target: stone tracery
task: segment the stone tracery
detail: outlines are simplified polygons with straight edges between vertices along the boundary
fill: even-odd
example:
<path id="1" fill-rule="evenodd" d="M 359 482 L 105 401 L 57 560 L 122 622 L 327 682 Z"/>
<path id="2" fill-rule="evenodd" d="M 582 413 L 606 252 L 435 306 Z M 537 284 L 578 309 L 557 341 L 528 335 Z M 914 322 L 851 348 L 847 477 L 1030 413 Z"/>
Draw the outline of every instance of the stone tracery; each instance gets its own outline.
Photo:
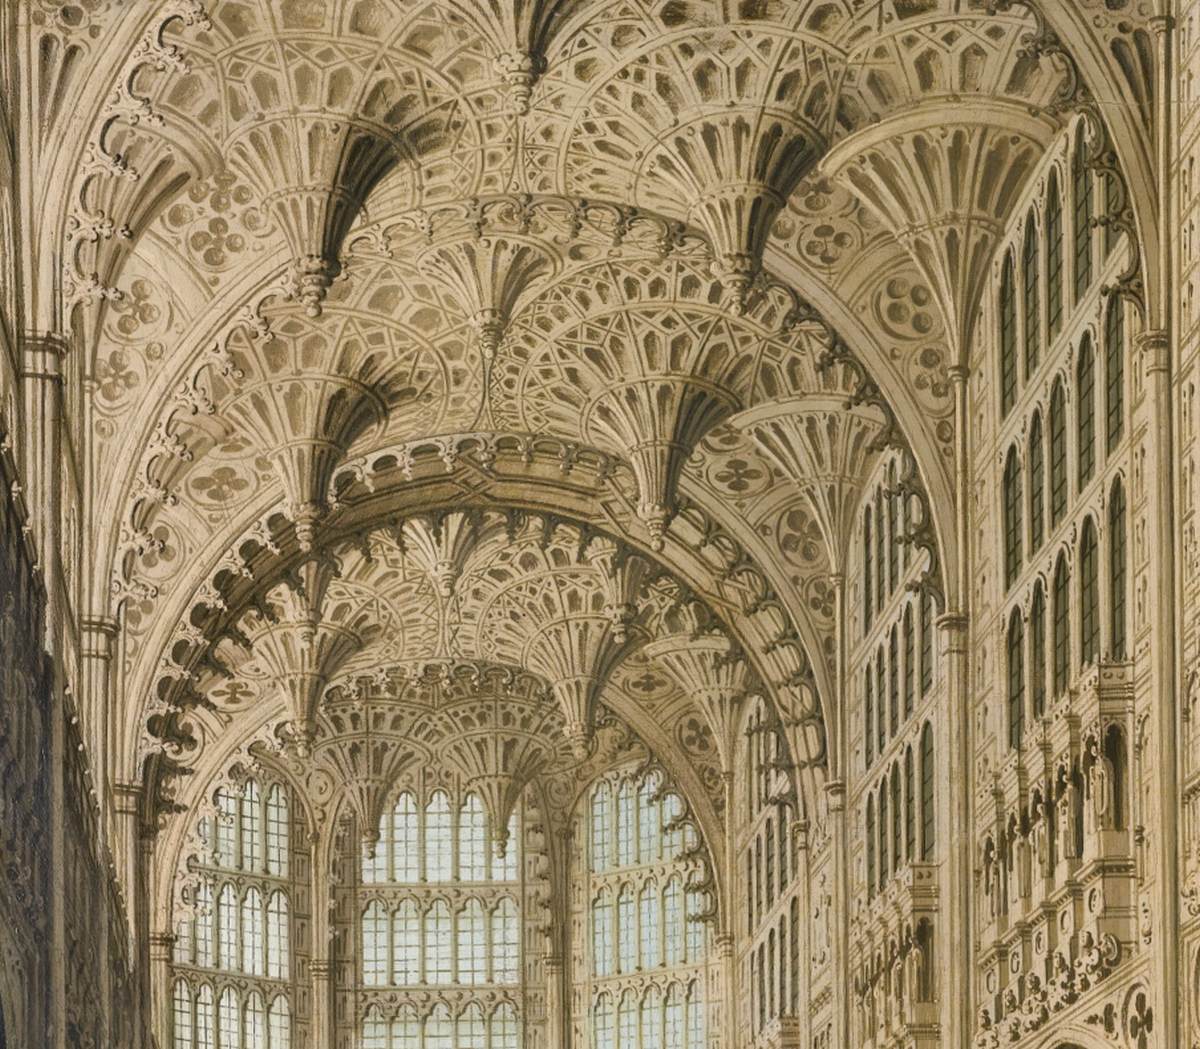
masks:
<path id="1" fill-rule="evenodd" d="M 286 1039 L 294 1045 L 353 1044 L 377 1021 L 389 1049 L 408 1020 L 404 994 L 365 992 L 361 914 L 346 915 L 400 783 L 477 798 L 503 846 L 511 814 L 521 809 L 523 1044 L 992 1045 L 1038 1039 L 1054 1017 L 1143 1045 L 1164 887 L 1149 876 L 1141 812 L 1154 767 L 1127 665 L 1147 659 L 1145 633 L 1154 601 L 1145 371 L 1125 368 L 1118 411 L 1131 414 L 1102 457 L 1109 483 L 1080 534 L 1093 547 L 1119 539 L 1130 564 L 1099 578 L 1070 614 L 1130 618 L 1128 659 L 1082 638 L 1076 652 L 1065 598 L 1083 573 L 1073 553 L 1036 585 L 1044 605 L 1009 600 L 987 523 L 994 443 L 1027 445 L 991 397 L 994 343 L 1005 323 L 990 301 L 1019 228 L 1031 262 L 1046 227 L 1035 200 L 1059 168 L 1075 252 L 1066 262 L 1076 300 L 1114 291 L 1158 328 L 1161 217 L 1149 215 L 1156 69 L 1147 3 L 1047 4 L 885 0 L 172 0 L 125 12 L 101 0 L 29 0 L 24 33 L 43 49 L 27 86 L 40 123 L 25 179 L 20 373 L 0 388 L 12 432 L 30 428 L 29 521 L 101 808 L 96 832 L 129 895 L 161 1044 L 204 1048 L 198 988 L 211 994 L 215 1042 L 276 1047 L 265 996 L 261 1037 L 227 1029 L 222 984 L 208 977 L 185 988 L 192 1025 L 181 1043 L 169 998 L 168 936 L 196 899 L 184 889 L 198 813 L 245 770 L 286 780 L 312 845 Z M 595 781 L 671 782 L 688 826 L 688 888 L 704 931 L 691 984 L 597 972 L 571 874 L 582 861 L 571 836 Z M 1067 742 L 1041 727 L 1053 759 L 990 752 L 998 707 L 989 676 L 1009 675 L 1008 713 L 1032 694 L 1010 641 L 1047 632 L 1066 653 L 1071 709 L 1107 711 Z M 1018 941 L 1007 916 L 1036 894 L 1049 909 L 1090 876 L 1088 864 L 1112 859 L 1101 896 L 1122 916 L 1059 915 L 1055 946 Z M 419 1014 L 423 1045 L 477 1036 L 464 999 Z M 1036 829 L 1059 839 L 1060 866 L 1026 891 Z M 996 957 L 978 961 L 961 930 L 973 919 Z M 1089 1015 L 1121 980 L 1143 997 Z M 571 999 L 572 979 L 632 977 Z M 1120 114 L 1100 113 L 1088 88 L 1117 91 Z M 636 925 L 629 887 L 613 880 L 613 904 Z M 1085 353 L 1076 331 L 1045 352 Z M 1070 109 L 1083 105 L 1087 154 Z"/>

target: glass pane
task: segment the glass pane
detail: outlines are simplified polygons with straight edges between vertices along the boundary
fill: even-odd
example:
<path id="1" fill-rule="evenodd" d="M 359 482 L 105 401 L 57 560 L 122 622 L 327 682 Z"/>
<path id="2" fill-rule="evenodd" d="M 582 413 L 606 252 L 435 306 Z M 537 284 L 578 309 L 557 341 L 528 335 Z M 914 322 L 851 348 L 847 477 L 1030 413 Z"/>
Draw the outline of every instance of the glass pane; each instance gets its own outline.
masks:
<path id="1" fill-rule="evenodd" d="M 487 815 L 479 798 L 474 793 L 468 794 L 459 812 L 459 878 L 465 881 L 483 881 L 487 879 L 490 858 L 487 841 Z"/>
<path id="2" fill-rule="evenodd" d="M 411 883 L 419 880 L 420 862 L 418 816 L 415 800 L 411 794 L 405 793 L 400 795 L 391 814 L 391 839 L 392 877 L 396 882 Z"/>
<path id="3" fill-rule="evenodd" d="M 281 877 L 287 877 L 289 872 L 289 812 L 287 796 L 283 788 L 277 785 L 271 788 L 267 799 L 266 857 L 267 873 Z"/>
<path id="4" fill-rule="evenodd" d="M 394 982 L 402 986 L 421 984 L 420 916 L 415 901 L 407 900 L 400 904 L 393 917 L 393 974 Z"/>
<path id="5" fill-rule="evenodd" d="M 368 986 L 382 986 L 388 982 L 387 964 L 388 960 L 388 916 L 383 904 L 374 900 L 367 908 L 364 914 L 362 924 L 363 954 L 363 982 Z"/>
<path id="6" fill-rule="evenodd" d="M 269 1032 L 269 1049 L 290 1049 L 291 1020 L 289 1002 L 281 995 L 274 998 L 270 1006 L 268 1022 Z"/>
<path id="7" fill-rule="evenodd" d="M 430 881 L 449 881 L 452 875 L 451 864 L 451 814 L 448 796 L 444 792 L 436 791 L 431 797 L 426 809 L 425 849 L 426 879 Z"/>
<path id="8" fill-rule="evenodd" d="M 487 949 L 484 914 L 482 904 L 477 900 L 470 900 L 458 917 L 457 943 L 458 967 L 458 983 L 463 984 L 480 984 L 486 982 L 487 956 Z"/>
<path id="9" fill-rule="evenodd" d="M 441 901 L 435 901 L 425 915 L 425 973 L 426 981 L 431 984 L 443 984 L 452 982 L 452 928 L 450 912 L 447 904 Z"/>
<path id="10" fill-rule="evenodd" d="M 492 982 L 503 984 L 514 984 L 519 982 L 519 924 L 516 903 L 510 899 L 502 899 L 492 914 L 493 970 Z"/>
<path id="11" fill-rule="evenodd" d="M 268 906 L 267 923 L 267 976 L 274 979 L 285 979 L 289 978 L 290 962 L 290 937 L 288 900 L 284 892 L 276 890 L 270 898 Z"/>
<path id="12" fill-rule="evenodd" d="M 256 872 L 262 870 L 262 833 L 263 810 L 258 784 L 251 780 L 246 783 L 241 800 L 241 817 L 240 840 L 241 852 L 239 865 L 241 870 Z"/>
<path id="13" fill-rule="evenodd" d="M 218 1006 L 218 1030 L 221 1049 L 240 1049 L 240 1034 L 239 1011 L 236 993 L 230 988 L 226 988 L 221 995 Z"/>
<path id="14" fill-rule="evenodd" d="M 252 887 L 247 890 L 242 902 L 241 919 L 242 961 L 242 972 L 253 975 L 265 975 L 264 938 L 264 912 L 262 896 L 258 889 Z"/>
<path id="15" fill-rule="evenodd" d="M 174 988 L 173 1001 L 173 1025 L 174 1045 L 175 1049 L 193 1049 L 192 999 L 190 989 L 186 981 L 177 981 Z"/>
<path id="16" fill-rule="evenodd" d="M 244 1014 L 244 1034 L 243 1039 L 244 1049 L 266 1049 L 267 1042 L 266 1027 L 266 1010 L 264 1001 L 261 994 L 253 990 L 248 996 Z"/>
<path id="17" fill-rule="evenodd" d="M 660 945 L 660 933 L 661 909 L 657 887 L 651 882 L 643 887 L 640 896 L 640 918 L 641 952 L 640 964 L 643 969 L 657 968 L 661 961 Z"/>

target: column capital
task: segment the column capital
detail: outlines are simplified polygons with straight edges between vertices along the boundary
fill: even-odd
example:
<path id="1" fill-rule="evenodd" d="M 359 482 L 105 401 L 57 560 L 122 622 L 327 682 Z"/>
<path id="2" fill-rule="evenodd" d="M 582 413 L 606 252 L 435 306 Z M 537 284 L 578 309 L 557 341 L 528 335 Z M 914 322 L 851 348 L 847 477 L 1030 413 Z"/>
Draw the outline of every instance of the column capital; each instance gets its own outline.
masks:
<path id="1" fill-rule="evenodd" d="M 961 364 L 954 364 L 947 369 L 947 373 L 952 382 L 959 383 L 964 383 L 970 378 L 970 370 L 969 366 Z"/>
<path id="2" fill-rule="evenodd" d="M 824 786 L 830 811 L 839 811 L 843 808 L 845 800 L 846 786 L 844 781 L 839 779 L 827 780 Z"/>
<path id="3" fill-rule="evenodd" d="M 1147 375 L 1159 372 L 1168 372 L 1170 365 L 1170 341 L 1169 332 L 1165 329 L 1151 329 L 1139 333 L 1134 339 L 1134 346 L 1144 359 L 1144 368 Z"/>
<path id="4" fill-rule="evenodd" d="M 956 634 L 965 635 L 969 625 L 969 618 L 965 613 L 957 612 L 947 612 L 935 619 L 935 625 L 944 632 L 952 635 Z"/>
<path id="5" fill-rule="evenodd" d="M 33 330 L 24 330 L 21 335 L 20 342 L 22 353 L 22 376 L 47 379 L 56 381 L 61 380 L 62 373 L 61 362 L 70 350 L 70 337 L 60 332 Z"/>

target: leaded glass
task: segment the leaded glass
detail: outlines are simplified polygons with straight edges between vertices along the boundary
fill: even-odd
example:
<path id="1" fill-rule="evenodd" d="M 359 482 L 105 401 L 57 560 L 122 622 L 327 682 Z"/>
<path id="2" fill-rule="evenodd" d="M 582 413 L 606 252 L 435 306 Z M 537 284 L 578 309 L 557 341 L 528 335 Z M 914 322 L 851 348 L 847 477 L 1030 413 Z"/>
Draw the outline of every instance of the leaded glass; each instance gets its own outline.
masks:
<path id="1" fill-rule="evenodd" d="M 416 902 L 406 898 L 392 914 L 393 981 L 399 986 L 409 986 L 421 983 L 421 918 Z"/>
<path id="2" fill-rule="evenodd" d="M 242 972 L 253 975 L 265 975 L 264 908 L 261 893 L 256 887 L 249 887 L 242 900 L 241 918 Z"/>
<path id="3" fill-rule="evenodd" d="M 275 784 L 268 792 L 266 811 L 266 869 L 268 874 L 279 877 L 287 877 L 289 873 L 289 808 L 286 790 Z"/>
<path id="4" fill-rule="evenodd" d="M 1005 417 L 1015 405 L 1017 390 L 1017 311 L 1013 261 L 1011 254 L 1005 257 L 1001 278 L 999 304 L 1000 376 L 1001 414 Z"/>
<path id="5" fill-rule="evenodd" d="M 519 978 L 518 967 L 519 934 L 517 909 L 513 899 L 503 898 L 492 913 L 493 979 L 495 983 L 516 984 Z"/>
<path id="6" fill-rule="evenodd" d="M 240 1049 L 240 1019 L 238 1002 L 236 992 L 231 988 L 227 987 L 221 994 L 218 1003 L 218 1033 L 221 1049 Z"/>
<path id="7" fill-rule="evenodd" d="M 437 900 L 430 905 L 424 916 L 424 947 L 425 981 L 430 984 L 449 984 L 453 980 L 452 961 L 453 935 L 451 917 L 448 905 L 443 901 Z"/>
<path id="8" fill-rule="evenodd" d="M 459 811 L 458 839 L 459 877 L 465 881 L 487 881 L 490 857 L 487 845 L 487 815 L 477 794 L 469 793 Z"/>
<path id="9" fill-rule="evenodd" d="M 274 979 L 287 979 L 289 974 L 290 944 L 289 909 L 287 896 L 280 890 L 276 890 L 269 898 L 267 912 L 267 976 Z"/>
<path id="10" fill-rule="evenodd" d="M 455 1049 L 486 1049 L 486 1036 L 484 1020 L 482 1010 L 479 1004 L 474 1002 L 467 1005 L 457 1019 L 457 1032 Z"/>
<path id="11" fill-rule="evenodd" d="M 452 876 L 451 813 L 449 798 L 444 791 L 435 791 L 430 797 L 425 809 L 425 879 L 432 882 L 450 880 Z"/>
<path id="12" fill-rule="evenodd" d="M 1045 235 L 1046 251 L 1047 315 L 1050 335 L 1055 336 L 1061 331 L 1063 317 L 1063 227 L 1062 202 L 1056 171 L 1052 170 L 1049 177 L 1046 202 L 1046 231 Z"/>
<path id="13" fill-rule="evenodd" d="M 643 969 L 656 968 L 660 963 L 660 904 L 657 887 L 652 883 L 647 883 L 641 890 L 639 903 L 640 935 L 640 964 Z"/>
<path id="14" fill-rule="evenodd" d="M 256 872 L 262 869 L 262 834 L 263 810 L 261 798 L 257 783 L 251 779 L 244 786 L 240 806 L 241 813 L 239 870 Z"/>
<path id="15" fill-rule="evenodd" d="M 262 995 L 257 991 L 252 991 L 248 994 L 244 1012 L 243 1049 L 266 1049 L 267 1042 L 266 1023 L 266 1009 Z"/>
<path id="16" fill-rule="evenodd" d="M 173 1032 L 175 1049 L 193 1049 L 193 1023 L 191 991 L 187 982 L 183 980 L 177 980 L 174 985 L 173 998 Z"/>
<path id="17" fill-rule="evenodd" d="M 483 907 L 478 899 L 470 899 L 458 916 L 457 948 L 458 980 L 459 984 L 483 984 L 487 978 L 487 948 L 485 919 Z"/>
<path id="18" fill-rule="evenodd" d="M 1032 210 L 1027 217 L 1022 256 L 1025 377 L 1029 378 L 1038 367 L 1040 350 L 1039 251 L 1035 216 Z"/>
<path id="19" fill-rule="evenodd" d="M 1099 567 L 1098 544 L 1094 520 L 1088 516 L 1084 521 L 1080 544 L 1080 595 L 1081 617 L 1080 623 L 1081 663 L 1087 665 L 1097 661 L 1099 654 L 1100 630 L 1099 595 Z"/>

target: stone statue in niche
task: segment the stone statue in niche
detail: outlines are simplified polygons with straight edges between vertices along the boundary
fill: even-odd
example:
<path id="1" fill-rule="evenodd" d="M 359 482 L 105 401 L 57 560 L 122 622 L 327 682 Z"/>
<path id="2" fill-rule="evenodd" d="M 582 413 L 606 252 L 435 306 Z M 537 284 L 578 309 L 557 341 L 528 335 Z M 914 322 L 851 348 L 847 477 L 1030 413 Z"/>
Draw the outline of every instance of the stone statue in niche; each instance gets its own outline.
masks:
<path id="1" fill-rule="evenodd" d="M 1050 867 L 1050 861 L 1047 818 L 1044 805 L 1040 798 L 1033 802 L 1031 820 L 1032 854 L 1033 869 L 1038 877 L 1045 877 Z"/>
<path id="2" fill-rule="evenodd" d="M 1079 850 L 1076 829 L 1076 814 L 1079 810 L 1079 791 L 1074 782 L 1068 781 L 1057 803 L 1058 831 L 1061 859 L 1079 859 Z"/>
<path id="3" fill-rule="evenodd" d="M 1090 781 L 1089 785 L 1093 830 L 1098 833 L 1113 829 L 1115 824 L 1114 772 L 1111 760 L 1101 751 L 1097 742 L 1093 739 L 1089 748 L 1092 764 L 1089 773 Z"/>

